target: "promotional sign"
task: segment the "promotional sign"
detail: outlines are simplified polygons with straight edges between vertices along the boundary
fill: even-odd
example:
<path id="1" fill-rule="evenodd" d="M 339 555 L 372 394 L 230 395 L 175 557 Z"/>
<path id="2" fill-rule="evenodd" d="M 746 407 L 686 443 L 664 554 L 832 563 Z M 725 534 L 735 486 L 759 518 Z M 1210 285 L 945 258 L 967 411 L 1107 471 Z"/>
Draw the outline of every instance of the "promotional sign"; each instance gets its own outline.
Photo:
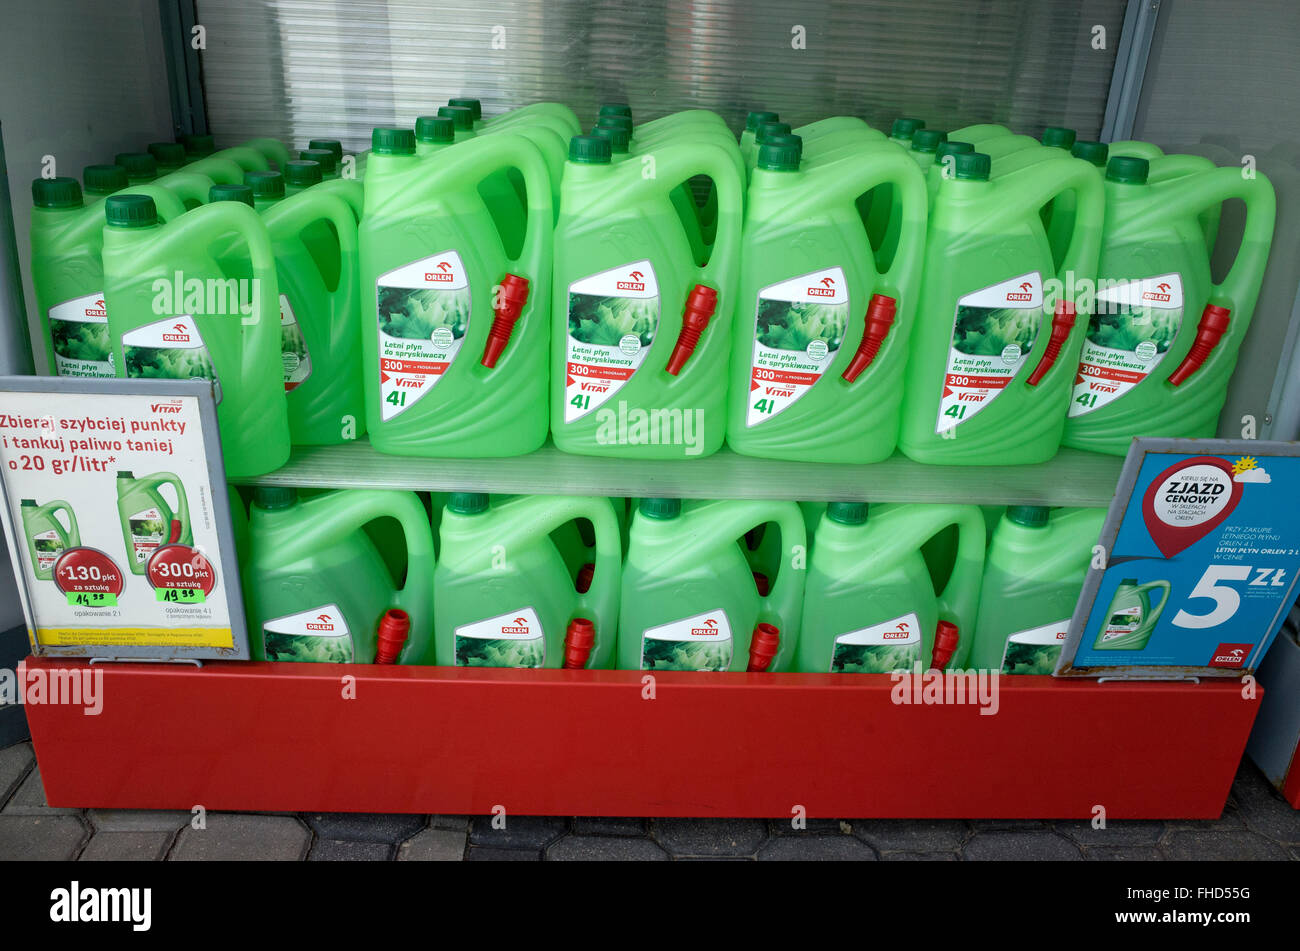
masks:
<path id="1" fill-rule="evenodd" d="M 1300 487 L 1300 444 L 1245 440 L 1137 439 L 1130 450 L 1101 537 L 1105 569 L 1090 569 L 1056 671 L 1058 675 L 1111 676 L 1239 676 L 1257 666 L 1296 599 L 1296 579 L 1300 566 L 1300 509 L 1294 502 Z"/>
<path id="2" fill-rule="evenodd" d="M 106 658 L 248 658 L 248 649 L 211 381 L 98 380 L 0 377 L 0 510 L 24 606 L 33 654 Z"/>

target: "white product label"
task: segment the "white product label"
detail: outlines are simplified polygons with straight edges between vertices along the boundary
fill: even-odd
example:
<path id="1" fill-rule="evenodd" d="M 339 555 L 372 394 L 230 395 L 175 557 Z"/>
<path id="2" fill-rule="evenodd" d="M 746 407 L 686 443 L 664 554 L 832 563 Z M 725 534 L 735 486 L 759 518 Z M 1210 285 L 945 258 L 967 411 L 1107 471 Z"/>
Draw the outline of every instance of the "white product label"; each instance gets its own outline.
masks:
<path id="1" fill-rule="evenodd" d="M 833 267 L 769 286 L 758 293 L 750 381 L 750 399 L 745 425 L 752 427 L 781 413 L 806 393 L 818 382 L 843 342 L 849 315 L 849 298 L 843 269 Z"/>
<path id="2" fill-rule="evenodd" d="M 1142 618 L 1142 609 L 1139 604 L 1114 611 L 1109 617 L 1101 636 L 1100 641 L 1105 642 L 1134 632 L 1140 625 Z"/>
<path id="3" fill-rule="evenodd" d="M 283 380 L 286 392 L 291 391 L 310 377 L 312 370 L 311 358 L 304 336 L 288 297 L 282 293 L 279 298 Z"/>
<path id="4" fill-rule="evenodd" d="M 879 673 L 911 669 L 913 664 L 920 659 L 922 637 L 920 621 L 914 612 L 887 621 L 836 636 L 830 672 Z"/>
<path id="5" fill-rule="evenodd" d="M 526 607 L 519 610 L 458 627 L 454 630 L 455 666 L 509 667 L 514 668 L 539 668 L 544 666 L 546 650 L 543 627 L 533 607 Z"/>
<path id="6" fill-rule="evenodd" d="M 430 392 L 457 358 L 467 331 L 471 312 L 471 296 L 467 275 L 457 251 L 449 250 L 411 263 L 382 275 L 377 280 L 377 298 L 381 419 L 388 420 L 401 414 Z"/>
<path id="7" fill-rule="evenodd" d="M 48 314 L 57 375 L 62 376 L 87 377 L 113 377 L 115 374 L 103 292 L 97 292 L 55 305 L 49 309 Z"/>
<path id="8" fill-rule="evenodd" d="M 38 570 L 43 573 L 51 570 L 64 549 L 63 541 L 59 533 L 53 530 L 48 530 L 34 535 L 33 538 Z"/>
<path id="9" fill-rule="evenodd" d="M 1183 289 L 1180 273 L 1172 273 L 1142 280 L 1126 281 L 1097 292 L 1095 312 L 1091 317 L 1073 390 L 1068 416 L 1078 417 L 1100 408 L 1124 395 L 1144 380 L 1161 363 L 1178 335 L 1183 319 Z"/>
<path id="10" fill-rule="evenodd" d="M 263 626 L 264 653 L 267 659 L 282 661 L 351 663 L 354 659 L 354 647 L 349 629 L 338 606 L 332 603 L 298 613 L 267 621 Z"/>
<path id="11" fill-rule="evenodd" d="M 568 286 L 565 397 L 565 422 L 569 423 L 586 415 L 606 402 L 628 382 L 643 363 L 658 330 L 660 309 L 657 281 L 650 261 L 642 260 L 623 267 L 609 270 L 576 281 Z"/>
<path id="12" fill-rule="evenodd" d="M 1001 668 L 1003 673 L 1024 674 L 1051 674 L 1055 667 L 1068 631 L 1070 621 L 1068 617 L 1051 623 L 1011 634 L 1005 645 Z"/>
<path id="13" fill-rule="evenodd" d="M 150 507 L 128 516 L 129 531 L 132 541 L 132 556 L 137 564 L 145 564 L 154 551 L 169 538 L 170 526 L 161 511 L 156 507 Z"/>
<path id="14" fill-rule="evenodd" d="M 1035 271 L 968 294 L 958 300 L 935 433 L 942 433 L 973 417 L 1000 395 L 1026 362 L 1032 350 L 1042 322 L 1043 299 L 1040 273 Z"/>
<path id="15" fill-rule="evenodd" d="M 155 322 L 124 334 L 122 340 L 127 377 L 218 380 L 213 360 L 200 334 L 194 318 L 188 315 L 179 315 Z M 221 390 L 218 382 L 215 392 L 217 402 L 221 401 Z"/>
<path id="16" fill-rule="evenodd" d="M 728 618 L 724 610 L 719 609 L 647 629 L 643 633 L 641 657 L 641 670 L 657 670 L 724 671 L 730 668 L 733 654 L 733 638 Z"/>

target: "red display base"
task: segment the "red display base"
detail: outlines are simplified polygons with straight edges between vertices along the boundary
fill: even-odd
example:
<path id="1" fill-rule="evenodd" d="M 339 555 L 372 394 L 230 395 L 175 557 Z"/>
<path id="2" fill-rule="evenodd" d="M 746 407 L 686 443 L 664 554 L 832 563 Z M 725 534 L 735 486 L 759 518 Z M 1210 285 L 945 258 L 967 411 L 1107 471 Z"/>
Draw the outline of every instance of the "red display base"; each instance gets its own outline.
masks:
<path id="1" fill-rule="evenodd" d="M 104 665 L 102 713 L 87 716 L 80 705 L 29 705 L 27 712 L 48 800 L 52 806 L 271 811 L 341 811 L 489 814 L 498 806 L 515 815 L 789 817 L 800 806 L 812 817 L 1092 818 L 1100 805 L 1108 818 L 1215 818 L 1222 810 L 1259 703 L 1233 681 L 1196 684 L 1061 682 L 1045 677 L 1003 677 L 998 684 L 996 714 L 982 714 L 979 704 L 900 704 L 891 675 L 717 674 L 397 667 L 221 662 L 200 669 L 135 663 Z M 27 669 L 52 671 L 85 665 L 28 658 Z"/>

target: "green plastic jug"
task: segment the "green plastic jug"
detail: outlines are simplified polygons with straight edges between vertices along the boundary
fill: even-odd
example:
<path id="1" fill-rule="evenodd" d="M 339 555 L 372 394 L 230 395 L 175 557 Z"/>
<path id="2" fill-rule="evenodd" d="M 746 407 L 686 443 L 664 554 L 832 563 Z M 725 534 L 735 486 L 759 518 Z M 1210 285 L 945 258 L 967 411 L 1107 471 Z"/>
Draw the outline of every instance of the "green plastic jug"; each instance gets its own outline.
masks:
<path id="1" fill-rule="evenodd" d="M 1137 651 L 1144 649 L 1168 600 L 1171 586 L 1168 581 L 1160 580 L 1139 584 L 1136 579 L 1125 579 L 1117 586 L 1103 623 L 1093 644 L 1093 650 L 1114 650 Z M 1148 592 L 1155 590 L 1162 592 L 1160 601 L 1153 610 Z"/>
<path id="2" fill-rule="evenodd" d="M 291 438 L 294 444 L 323 445 L 343 443 L 364 433 L 365 408 L 360 347 L 360 306 L 357 223 L 350 206 L 339 196 L 310 188 L 286 199 L 283 179 L 279 172 L 248 172 L 256 207 L 266 226 L 276 259 L 280 297 L 281 357 Z M 320 263 L 303 237 L 315 225 L 324 225 L 324 238 L 335 245 L 323 253 L 342 262 L 339 279 L 331 287 Z"/>
<path id="3" fill-rule="evenodd" d="M 479 186 L 480 193 L 497 223 L 507 256 L 513 258 L 520 254 L 526 236 L 528 208 L 526 183 L 518 169 L 506 168 L 487 177 Z M 560 187 L 566 155 L 567 141 L 564 134 L 569 124 L 545 113 L 539 113 L 532 119 L 498 123 L 485 126 L 480 135 L 507 133 L 527 139 L 535 146 L 544 160 L 550 192 L 553 226 L 555 213 L 559 205 Z"/>
<path id="4" fill-rule="evenodd" d="M 319 163 L 309 160 L 293 160 L 287 163 L 282 174 L 285 184 L 285 196 L 290 197 L 310 188 L 321 194 L 333 195 L 346 201 L 359 225 L 364 206 L 364 186 L 360 180 L 339 178 L 323 179 Z M 319 221 L 306 226 L 301 236 L 329 288 L 336 286 L 339 280 L 342 263 L 338 253 L 338 241 L 327 222 Z"/>
<path id="5" fill-rule="evenodd" d="M 747 169 L 752 169 L 756 159 L 756 137 L 758 128 L 762 123 L 779 121 L 779 113 L 763 110 L 751 110 L 747 114 L 745 127 L 739 135 L 738 145 Z"/>
<path id="6" fill-rule="evenodd" d="M 275 262 L 266 228 L 256 211 L 238 202 L 225 201 L 196 208 L 162 225 L 152 199 L 141 195 L 113 195 L 104 201 L 107 223 L 103 230 L 105 295 L 117 377 L 199 378 L 216 380 L 221 441 L 227 476 L 237 478 L 261 474 L 282 466 L 289 456 L 290 440 L 281 368 L 278 296 Z M 238 273 L 224 271 L 216 255 L 239 263 Z M 233 238 L 243 242 L 247 254 L 230 252 Z"/>
<path id="7" fill-rule="evenodd" d="M 434 567 L 432 540 L 426 510 L 414 492 L 350 489 L 299 499 L 294 488 L 260 487 L 254 490 L 249 526 L 249 553 L 240 567 L 249 627 L 251 652 L 254 660 L 360 663 L 376 662 L 377 628 L 386 610 L 404 610 L 410 621 L 408 637 L 398 663 L 428 663 L 432 650 L 432 578 Z M 401 588 L 363 528 L 384 517 L 397 520 L 404 536 L 408 570 Z"/>
<path id="8" fill-rule="evenodd" d="M 917 662 L 927 669 L 964 666 L 979 606 L 980 584 L 985 554 L 985 526 L 978 507 L 967 505 L 872 505 L 869 514 L 866 503 L 830 503 L 820 522 L 811 558 L 795 667 L 804 672 L 879 673 L 912 669 Z M 922 554 L 922 544 L 951 525 L 957 525 L 958 539 L 954 565 L 946 584 L 938 594 Z"/>
<path id="9" fill-rule="evenodd" d="M 1052 457 L 1058 449 L 1087 312 L 1075 319 L 1078 276 L 1095 275 L 1104 204 L 1099 171 L 1085 160 L 1066 157 L 1044 159 L 1015 176 L 989 181 L 990 158 L 979 152 L 954 155 L 954 178 L 942 180 L 930 215 L 923 282 L 905 379 L 900 445 L 904 453 L 919 462 L 971 465 L 1038 463 Z M 1073 236 L 1058 275 L 1039 213 L 1041 206 L 1069 188 L 1077 190 Z M 1045 288 L 1045 278 L 1057 278 Z"/>
<path id="10" fill-rule="evenodd" d="M 918 296 L 926 226 L 926 185 L 914 162 L 892 145 L 801 159 L 792 145 L 767 143 L 760 147 L 758 164 L 749 187 L 742 243 L 740 282 L 733 306 L 727 426 L 728 443 L 739 454 L 823 462 L 868 463 L 885 459 L 895 450 L 908 336 Z M 900 199 L 900 251 L 891 270 L 878 275 L 855 199 L 886 182 Z"/>
<path id="11" fill-rule="evenodd" d="M 159 174 L 168 174 L 184 167 L 186 163 L 186 154 L 183 145 L 177 142 L 155 142 L 148 145 L 145 150 L 153 156 L 156 162 Z"/>
<path id="12" fill-rule="evenodd" d="M 179 477 L 169 472 L 159 472 L 137 478 L 128 470 L 121 470 L 116 477 L 117 505 L 121 530 L 127 556 L 127 566 L 135 575 L 144 575 L 149 559 L 157 548 L 167 544 L 193 545 L 193 534 L 185 488 Z M 159 489 L 167 485 L 175 495 L 175 504 L 169 502 Z"/>
<path id="13" fill-rule="evenodd" d="M 45 346 L 48 372 L 56 376 L 113 377 L 114 372 L 104 297 L 104 275 L 102 258 L 104 215 L 102 200 L 83 205 L 81 190 L 75 178 L 53 178 L 32 181 L 33 208 L 30 227 L 31 273 Z M 154 200 L 161 220 L 171 220 L 185 213 L 185 200 L 198 196 L 205 200 L 212 181 L 201 175 L 180 173 L 155 183 L 118 189 L 117 194 L 147 195 Z M 88 172 L 88 181 L 120 183 L 123 170 L 116 172 Z M 92 167 L 104 170 L 113 166 Z"/>
<path id="14" fill-rule="evenodd" d="M 78 524 L 74 511 L 68 502 L 60 500 L 38 505 L 35 500 L 23 499 L 20 504 L 23 534 L 27 541 L 29 555 L 34 576 L 39 580 L 53 580 L 53 568 L 65 549 L 79 547 L 81 543 Z M 66 527 L 55 515 L 60 511 L 66 513 L 67 523 Z"/>
<path id="15" fill-rule="evenodd" d="M 1246 179 L 1237 167 L 1192 172 L 1157 183 L 1149 182 L 1147 160 L 1120 156 L 1109 161 L 1105 182 L 1106 222 L 1098 270 L 1097 299 L 1078 366 L 1063 443 L 1074 447 L 1123 456 L 1134 436 L 1213 437 L 1239 350 L 1248 329 L 1267 262 L 1275 221 L 1275 196 L 1270 182 L 1261 174 Z M 1221 284 L 1213 284 L 1200 213 L 1231 198 L 1241 199 L 1246 209 L 1243 237 L 1236 258 Z"/>
<path id="16" fill-rule="evenodd" d="M 795 502 L 731 500 L 683 503 L 678 499 L 641 499 L 630 527 L 620 609 L 617 666 L 621 669 L 716 671 L 744 671 L 752 667 L 774 671 L 788 669 L 799 637 L 799 611 L 806 573 L 803 559 L 794 557 L 806 546 L 803 517 Z M 760 595 L 740 541 L 748 531 L 770 522 L 778 524 L 783 551 L 780 568 L 766 597 Z M 751 638 L 760 623 L 769 636 L 774 629 L 779 640 L 775 653 L 756 665 Z"/>
<path id="17" fill-rule="evenodd" d="M 641 458 L 691 458 L 716 452 L 724 439 L 726 366 L 730 348 L 728 315 L 736 285 L 742 217 L 741 175 L 731 152 L 708 141 L 675 141 L 646 153 L 655 160 L 656 177 L 645 178 L 639 161 L 612 162 L 609 139 L 579 135 L 572 140 L 562 188 L 560 219 L 556 228 L 553 302 L 551 430 L 557 447 L 568 452 Z M 717 238 L 707 266 L 698 269 L 669 194 L 674 185 L 700 173 L 714 178 L 718 192 Z"/>
<path id="18" fill-rule="evenodd" d="M 360 232 L 360 256 L 363 292 L 362 345 L 368 432 L 377 450 L 404 455 L 492 457 L 524 454 L 541 447 L 547 433 L 547 320 L 552 243 L 550 192 L 544 159 L 528 138 L 506 133 L 480 136 L 420 159 L 411 130 L 376 130 L 365 186 L 365 209 Z M 525 179 L 529 204 L 527 234 L 519 258 L 509 259 L 477 185 L 495 172 L 516 167 Z"/>
<path id="19" fill-rule="evenodd" d="M 483 493 L 452 493 L 442 514 L 439 560 L 434 574 L 436 659 L 441 666 L 548 668 L 606 668 L 613 655 L 621 573 L 621 546 L 615 512 L 608 499 L 592 497 L 524 496 L 492 501 Z M 579 593 L 550 534 L 558 527 L 577 518 L 589 520 L 594 536 L 593 567 L 586 592 Z M 589 632 L 585 652 L 567 641 L 576 628 Z"/>
<path id="20" fill-rule="evenodd" d="M 968 666 L 977 669 L 993 669 L 1012 674 L 1051 674 L 1055 668 L 1106 516 L 1104 509 L 1050 509 L 1040 506 L 1010 506 L 994 528 L 985 567 L 978 619 Z"/>
<path id="21" fill-rule="evenodd" d="M 232 534 L 234 539 L 238 561 L 242 565 L 249 554 L 249 547 L 248 508 L 236 487 L 232 484 L 227 484 L 228 505 L 230 510 L 232 526 Z"/>
<path id="22" fill-rule="evenodd" d="M 1014 135 L 1009 129 L 1002 125 L 988 123 L 966 126 L 949 132 L 949 140 L 969 142 L 978 147 L 989 141 Z"/>

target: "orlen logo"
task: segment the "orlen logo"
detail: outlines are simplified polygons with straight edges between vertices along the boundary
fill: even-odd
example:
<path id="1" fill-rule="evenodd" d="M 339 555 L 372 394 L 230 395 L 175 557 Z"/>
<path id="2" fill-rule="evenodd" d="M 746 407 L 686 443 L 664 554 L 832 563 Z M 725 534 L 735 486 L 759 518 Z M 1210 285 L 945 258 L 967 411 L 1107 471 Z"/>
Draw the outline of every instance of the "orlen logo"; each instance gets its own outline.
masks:
<path id="1" fill-rule="evenodd" d="M 642 291 L 646 289 L 643 280 L 643 273 L 635 270 L 629 273 L 629 279 L 623 280 L 617 282 L 617 289 L 621 290 Z"/>
<path id="2" fill-rule="evenodd" d="M 887 631 L 882 634 L 882 640 L 905 640 L 910 637 L 910 629 L 906 621 L 899 623 L 896 629 L 892 631 Z"/>
<path id="3" fill-rule="evenodd" d="M 1156 285 L 1158 291 L 1147 291 L 1142 294 L 1142 300 L 1150 300 L 1154 301 L 1167 302 L 1171 300 L 1170 287 L 1168 283 L 1162 282 Z"/>
<path id="4" fill-rule="evenodd" d="M 1021 290 L 1020 292 L 1008 292 L 1006 296 L 1007 301 L 1028 301 L 1032 300 L 1032 290 L 1033 286 L 1031 282 L 1021 282 L 1019 286 Z"/>
<path id="5" fill-rule="evenodd" d="M 529 633 L 529 629 L 527 625 L 527 619 L 522 617 L 515 617 L 514 624 L 502 625 L 501 630 L 501 634 L 520 634 L 525 635 Z"/>
<path id="6" fill-rule="evenodd" d="M 106 306 L 104 301 L 102 299 L 94 301 L 94 304 L 85 308 L 84 312 L 86 317 L 106 317 Z"/>
<path id="7" fill-rule="evenodd" d="M 1219 668 L 1242 668 L 1255 645 L 1247 643 L 1220 643 L 1216 649 L 1209 666 Z"/>
<path id="8" fill-rule="evenodd" d="M 454 280 L 454 275 L 452 266 L 448 262 L 444 261 L 437 265 L 438 270 L 431 272 L 426 272 L 424 276 L 425 280 L 431 282 L 450 282 Z"/>
<path id="9" fill-rule="evenodd" d="M 316 622 L 309 622 L 305 624 L 306 629 L 316 631 L 333 631 L 334 627 L 331 616 L 327 614 L 319 614 Z"/>
<path id="10" fill-rule="evenodd" d="M 717 633 L 717 621 L 709 617 L 704 623 L 704 627 L 691 629 L 691 635 L 696 636 L 705 636 L 712 635 Z"/>
<path id="11" fill-rule="evenodd" d="M 164 342 L 169 342 L 188 343 L 190 339 L 187 326 L 181 322 L 173 325 L 172 332 L 165 332 L 161 335 Z"/>
<path id="12" fill-rule="evenodd" d="M 828 276 L 820 280 L 821 287 L 807 287 L 806 292 L 809 296 L 822 297 L 835 297 L 834 279 Z"/>

